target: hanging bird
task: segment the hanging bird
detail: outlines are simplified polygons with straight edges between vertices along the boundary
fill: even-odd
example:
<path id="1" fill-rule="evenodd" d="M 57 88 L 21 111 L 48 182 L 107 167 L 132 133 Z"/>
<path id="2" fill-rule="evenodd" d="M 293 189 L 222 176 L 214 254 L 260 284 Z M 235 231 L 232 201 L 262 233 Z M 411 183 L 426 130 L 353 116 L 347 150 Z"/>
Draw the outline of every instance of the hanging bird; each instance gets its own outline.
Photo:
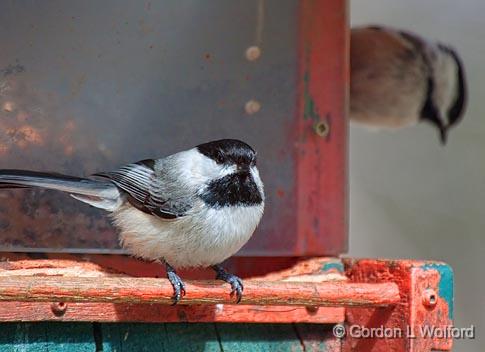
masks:
<path id="1" fill-rule="evenodd" d="M 38 187 L 66 192 L 78 200 L 110 212 L 115 224 L 119 227 L 122 246 L 135 256 L 150 260 L 162 260 L 165 264 L 168 278 L 174 289 L 174 303 L 178 302 L 185 293 L 185 285 L 174 269 L 186 267 L 211 267 L 216 271 L 216 277 L 229 283 L 239 302 L 242 296 L 243 284 L 240 278 L 224 270 L 219 264 L 234 254 L 248 241 L 258 225 L 263 214 L 264 204 L 263 184 L 256 166 L 256 152 L 247 144 L 237 140 L 225 139 L 202 144 L 194 148 L 159 159 L 149 159 L 129 164 L 111 172 L 94 174 L 102 179 L 82 178 L 51 173 L 21 170 L 0 170 L 0 188 Z"/>
<path id="2" fill-rule="evenodd" d="M 463 116 L 467 95 L 464 69 L 460 57 L 454 49 L 443 44 L 431 42 L 413 33 L 386 27 L 370 26 L 351 29 L 350 56 L 351 75 L 350 82 L 350 120 L 374 128 L 387 128 L 394 129 L 414 125 L 421 121 L 427 121 L 438 129 L 442 144 L 446 144 L 448 130 L 459 122 Z"/>

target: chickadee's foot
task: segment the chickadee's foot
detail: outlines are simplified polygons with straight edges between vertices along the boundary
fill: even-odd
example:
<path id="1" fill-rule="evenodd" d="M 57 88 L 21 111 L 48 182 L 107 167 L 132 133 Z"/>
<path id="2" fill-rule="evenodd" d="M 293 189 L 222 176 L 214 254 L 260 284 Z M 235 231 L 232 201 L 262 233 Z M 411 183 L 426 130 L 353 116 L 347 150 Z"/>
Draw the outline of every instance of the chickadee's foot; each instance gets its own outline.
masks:
<path id="1" fill-rule="evenodd" d="M 174 301 L 173 305 L 176 305 L 180 300 L 186 294 L 185 285 L 181 279 L 176 273 L 175 269 L 172 267 L 167 263 L 166 262 L 166 267 L 167 277 L 170 282 L 172 285 L 174 290 L 173 301 Z"/>
<path id="2" fill-rule="evenodd" d="M 216 279 L 225 281 L 226 282 L 230 284 L 232 289 L 231 292 L 231 298 L 235 293 L 237 298 L 236 303 L 240 302 L 242 297 L 242 293 L 244 289 L 243 283 L 241 279 L 239 277 L 227 272 L 226 270 L 219 265 L 215 265 L 211 267 L 216 271 Z"/>

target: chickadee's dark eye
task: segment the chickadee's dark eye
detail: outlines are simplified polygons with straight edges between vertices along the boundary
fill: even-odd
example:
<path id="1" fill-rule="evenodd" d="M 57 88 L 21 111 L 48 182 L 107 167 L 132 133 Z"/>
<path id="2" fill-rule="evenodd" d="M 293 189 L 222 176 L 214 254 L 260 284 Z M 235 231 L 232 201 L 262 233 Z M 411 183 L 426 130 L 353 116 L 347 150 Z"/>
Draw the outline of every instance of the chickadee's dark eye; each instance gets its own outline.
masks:
<path id="1" fill-rule="evenodd" d="M 218 153 L 215 158 L 216 162 L 219 164 L 223 164 L 225 160 L 224 155 L 220 153 Z"/>

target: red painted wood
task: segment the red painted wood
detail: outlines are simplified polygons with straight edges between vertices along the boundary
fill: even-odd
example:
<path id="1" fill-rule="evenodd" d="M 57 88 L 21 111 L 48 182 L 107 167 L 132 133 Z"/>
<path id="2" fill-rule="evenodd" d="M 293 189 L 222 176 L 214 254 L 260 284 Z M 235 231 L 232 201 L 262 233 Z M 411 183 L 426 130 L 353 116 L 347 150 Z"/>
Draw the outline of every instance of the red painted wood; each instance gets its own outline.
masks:
<path id="1" fill-rule="evenodd" d="M 46 276 L 3 276 L 0 281 L 0 301 L 53 302 L 51 301 L 126 303 L 140 304 L 141 303 L 172 304 L 173 288 L 167 279 L 145 278 L 137 278 L 121 276 L 85 277 Z M 324 306 L 330 307 L 351 306 L 385 306 L 399 302 L 399 291 L 394 283 L 374 284 L 339 282 L 303 282 L 252 280 L 245 280 L 244 284 L 245 288 L 243 297 L 240 304 L 269 305 Z M 200 304 L 234 304 L 235 300 L 229 296 L 229 286 L 219 281 L 185 281 L 187 293 L 182 303 L 187 305 Z"/>
<path id="2" fill-rule="evenodd" d="M 74 320 L 87 321 L 196 321 L 245 322 L 307 322 L 330 323 L 343 322 L 344 305 L 381 305 L 399 301 L 395 284 L 375 285 L 351 284 L 335 265 L 341 263 L 334 258 L 315 258 L 301 261 L 292 267 L 263 277 L 245 280 L 245 295 L 242 301 L 248 305 L 220 304 L 235 302 L 229 298 L 229 287 L 226 283 L 210 281 L 187 281 L 187 295 L 182 302 L 192 304 L 197 303 L 202 305 L 181 305 L 174 307 L 161 305 L 171 303 L 172 288 L 166 279 L 131 277 L 112 269 L 89 262 L 62 259 L 38 260 L 18 259 L 0 262 L 0 300 L 5 300 L 0 305 L 0 321 Z M 64 306 L 37 301 L 64 302 Z M 339 306 L 334 308 L 316 307 L 320 305 Z"/>
<path id="3" fill-rule="evenodd" d="M 347 250 L 347 127 L 346 113 L 348 97 L 349 68 L 348 55 L 349 42 L 347 4 L 346 0 L 302 0 L 300 4 L 300 23 L 298 103 L 295 145 L 296 161 L 296 175 L 297 229 L 299 248 L 294 252 L 306 255 L 337 255 Z M 328 125 L 328 134 L 323 137 L 315 133 L 314 126 L 319 123 Z"/>
<path id="4" fill-rule="evenodd" d="M 51 302 L 1 302 L 0 307 L 0 321 L 44 321 L 49 320 L 62 321 L 139 322 L 248 322 L 273 323 L 336 323 L 344 321 L 344 307 L 305 307 L 237 305 L 173 306 L 146 304 L 79 303 L 66 303 L 65 310 L 59 309 L 53 310 Z M 58 276 L 97 277 L 101 280 L 105 276 L 123 276 L 135 274 L 139 277 L 145 274 L 162 274 L 160 265 L 147 263 L 130 257 L 110 255 L 96 255 L 92 256 L 49 254 L 54 259 L 30 259 L 28 254 L 3 253 L 4 261 L 0 262 L 0 280 L 6 276 Z M 307 260 L 302 260 L 296 265 L 284 270 L 276 271 L 265 277 L 269 280 L 289 280 L 297 278 L 312 278 L 320 281 L 331 280 L 346 281 L 345 275 L 330 269 L 328 275 L 322 275 L 322 269 L 327 262 L 335 262 L 335 258 L 314 258 Z M 201 272 L 202 276 L 208 276 L 206 272 Z"/>
<path id="5" fill-rule="evenodd" d="M 425 325 L 432 327 L 445 329 L 453 323 L 449 317 L 449 309 L 451 309 L 444 298 L 436 296 L 437 304 L 431 308 L 424 305 L 425 291 L 431 289 L 435 292 L 439 292 L 440 274 L 435 270 L 424 270 L 431 265 L 445 265 L 443 263 L 407 260 L 375 260 L 371 259 L 359 260 L 345 259 L 347 275 L 352 282 L 376 283 L 393 282 L 398 285 L 402 302 L 392 307 L 380 308 L 350 308 L 346 310 L 346 320 L 348 328 L 352 325 L 370 328 L 384 328 L 395 329 L 403 334 L 395 338 L 359 338 L 347 336 L 344 342 L 343 351 L 361 352 L 386 352 L 390 351 L 429 352 L 435 350 L 452 350 L 452 339 L 426 336 L 421 335 L 420 329 Z"/>
<path id="6" fill-rule="evenodd" d="M 344 322 L 344 308 L 338 307 L 323 307 L 308 309 L 304 307 L 239 305 L 211 305 L 171 306 L 156 304 L 124 304 L 102 303 L 64 303 L 66 308 L 59 312 L 53 311 L 52 306 L 59 303 L 41 302 L 0 302 L 0 322 L 13 321 L 85 321 L 108 322 L 213 322 L 236 323 L 309 323 L 332 324 Z"/>
<path id="7" fill-rule="evenodd" d="M 105 269 L 110 269 L 117 272 L 137 277 L 165 277 L 165 270 L 163 266 L 156 262 L 148 262 L 126 255 L 104 254 L 77 254 L 55 253 L 24 253 L 0 252 L 0 258 L 6 260 L 15 261 L 24 259 L 43 258 L 55 260 L 61 259 L 75 261 L 87 261 L 101 266 Z M 249 277 L 260 276 L 291 268 L 303 259 L 296 257 L 233 257 L 224 263 L 224 267 L 229 271 L 234 273 L 243 278 Z M 180 270 L 179 273 L 183 278 L 192 279 L 203 279 L 214 278 L 214 272 L 209 269 L 191 269 L 189 270 Z M 318 258 L 319 262 L 323 258 Z"/>

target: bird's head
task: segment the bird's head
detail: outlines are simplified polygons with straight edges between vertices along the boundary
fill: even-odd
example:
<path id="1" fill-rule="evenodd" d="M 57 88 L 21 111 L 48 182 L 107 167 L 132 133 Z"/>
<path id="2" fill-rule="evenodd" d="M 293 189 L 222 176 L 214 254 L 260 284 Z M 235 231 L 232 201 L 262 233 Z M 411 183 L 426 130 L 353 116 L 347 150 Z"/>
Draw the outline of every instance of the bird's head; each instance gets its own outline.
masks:
<path id="1" fill-rule="evenodd" d="M 448 130 L 459 123 L 463 117 L 466 105 L 467 95 L 467 91 L 464 67 L 458 53 L 452 48 L 443 44 L 438 44 L 434 55 L 430 59 L 432 74 L 431 78 L 432 87 L 431 98 L 429 102 L 433 107 L 426 112 L 426 105 L 423 109 L 423 119 L 435 125 L 440 132 L 441 142 L 445 145 L 447 137 Z"/>
<path id="2" fill-rule="evenodd" d="M 202 144 L 196 147 L 199 152 L 215 162 L 217 168 L 229 170 L 242 176 L 247 175 L 251 172 L 251 168 L 256 168 L 256 153 L 252 147 L 242 141 L 231 139 L 223 139 Z"/>
<path id="3" fill-rule="evenodd" d="M 244 142 L 233 139 L 224 139 L 201 144 L 196 147 L 197 151 L 210 160 L 207 166 L 210 170 L 210 173 L 217 176 L 212 178 L 208 183 L 205 193 L 208 199 L 220 205 L 253 205 L 262 203 L 264 198 L 263 187 L 256 164 L 256 153 L 254 149 Z"/>

